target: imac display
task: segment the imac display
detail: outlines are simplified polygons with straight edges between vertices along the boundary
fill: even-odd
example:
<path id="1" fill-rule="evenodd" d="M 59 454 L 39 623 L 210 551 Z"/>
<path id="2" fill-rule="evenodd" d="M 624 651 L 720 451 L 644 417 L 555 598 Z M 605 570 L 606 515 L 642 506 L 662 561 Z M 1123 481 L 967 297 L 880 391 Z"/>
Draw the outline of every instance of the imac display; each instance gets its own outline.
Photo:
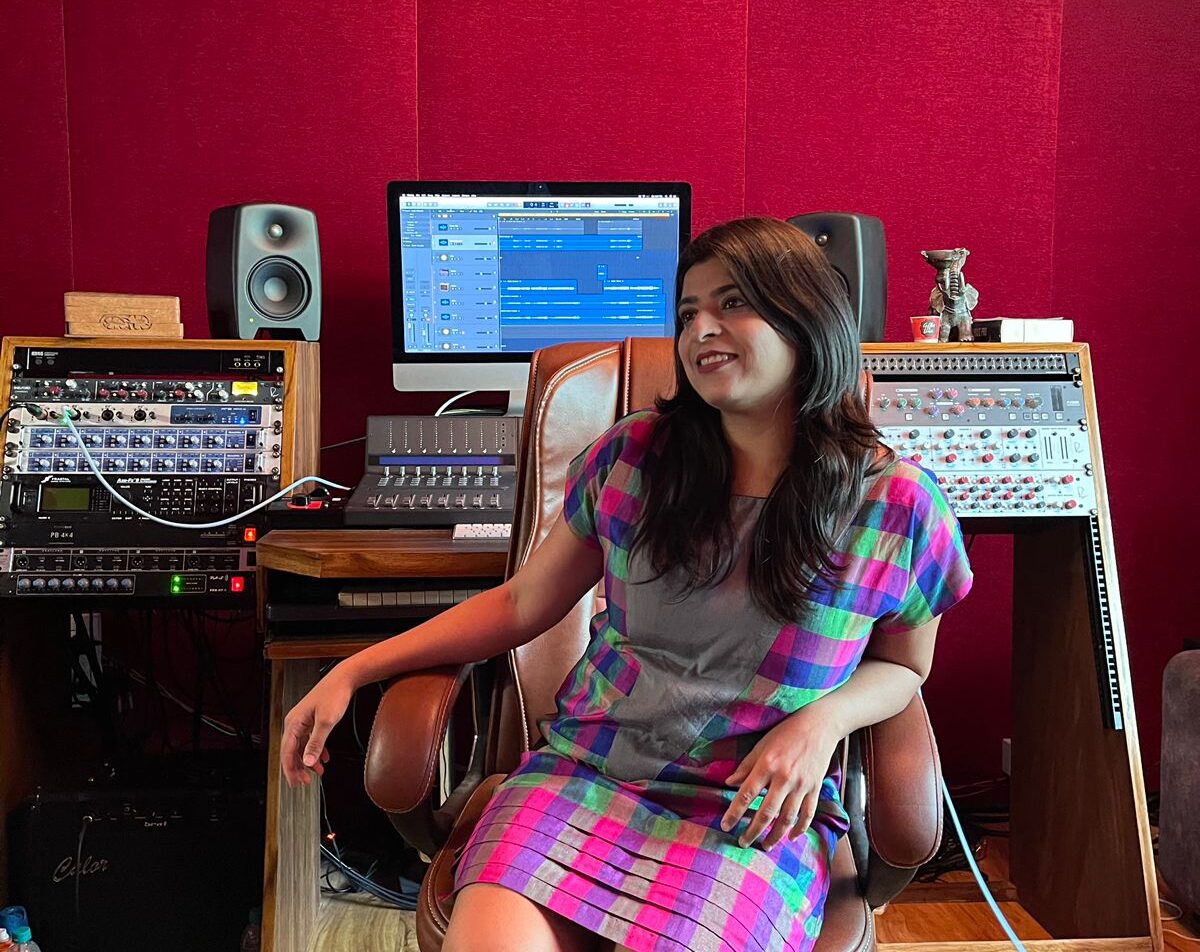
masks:
<path id="1" fill-rule="evenodd" d="M 402 391 L 508 390 L 510 414 L 521 411 L 531 353 L 559 342 L 617 340 L 638 336 L 672 336 L 674 326 L 673 307 L 675 266 L 690 229 L 690 187 L 684 183 L 594 183 L 392 182 L 387 186 L 392 296 L 394 386 Z"/>

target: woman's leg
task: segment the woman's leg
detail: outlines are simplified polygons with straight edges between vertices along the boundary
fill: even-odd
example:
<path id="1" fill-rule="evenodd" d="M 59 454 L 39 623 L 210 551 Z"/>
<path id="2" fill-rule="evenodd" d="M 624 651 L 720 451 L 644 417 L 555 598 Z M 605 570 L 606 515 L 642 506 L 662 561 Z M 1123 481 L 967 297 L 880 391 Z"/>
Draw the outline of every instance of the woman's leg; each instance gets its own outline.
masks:
<path id="1" fill-rule="evenodd" d="M 442 952 L 595 952 L 599 944 L 599 936 L 505 887 L 488 883 L 474 883 L 464 887 L 456 897 Z"/>

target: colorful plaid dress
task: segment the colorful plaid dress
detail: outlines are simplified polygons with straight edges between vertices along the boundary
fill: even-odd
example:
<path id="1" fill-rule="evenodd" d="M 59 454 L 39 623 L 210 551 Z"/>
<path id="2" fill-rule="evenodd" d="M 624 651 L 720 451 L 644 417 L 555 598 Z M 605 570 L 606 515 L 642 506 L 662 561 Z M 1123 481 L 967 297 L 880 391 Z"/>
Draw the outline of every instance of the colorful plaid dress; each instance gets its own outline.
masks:
<path id="1" fill-rule="evenodd" d="M 896 460 L 869 483 L 865 502 L 836 545 L 845 562 L 838 586 L 820 586 L 795 624 L 773 622 L 752 603 L 745 578 L 749 540 L 763 499 L 734 496 L 731 505 L 738 541 L 736 567 L 720 585 L 679 598 L 679 579 L 669 573 L 653 583 L 648 565 L 628 548 L 642 505 L 642 473 L 654 464 L 654 410 L 626 416 L 570 464 L 563 512 L 573 532 L 604 552 L 606 607 L 592 619 L 590 645 L 557 693 L 557 714 L 540 725 L 547 743 L 528 753 L 496 792 L 457 861 L 455 889 L 477 882 L 501 884 L 600 935 L 636 950 L 807 950 L 820 930 L 833 850 L 849 824 L 839 799 L 840 775 L 834 765 L 823 782 L 817 814 L 807 834 L 765 849 L 737 846 L 759 800 L 731 832 L 718 826 L 737 789 L 723 783 L 764 733 L 797 709 L 842 685 L 854 671 L 870 635 L 918 627 L 965 596 L 972 579 L 957 522 L 933 476 L 910 461 Z"/>

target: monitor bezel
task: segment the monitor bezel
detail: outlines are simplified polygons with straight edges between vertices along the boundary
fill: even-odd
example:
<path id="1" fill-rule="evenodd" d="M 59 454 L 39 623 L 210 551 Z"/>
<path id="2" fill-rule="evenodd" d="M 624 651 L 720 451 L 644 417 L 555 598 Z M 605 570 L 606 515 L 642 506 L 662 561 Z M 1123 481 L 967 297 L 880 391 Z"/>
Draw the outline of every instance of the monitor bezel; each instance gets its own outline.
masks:
<path id="1" fill-rule="evenodd" d="M 475 196 L 513 196 L 548 197 L 671 195 L 679 198 L 680 254 L 690 239 L 691 219 L 691 188 L 690 183 L 655 181 L 591 182 L 578 181 L 568 182 L 528 181 L 524 182 L 399 180 L 387 183 L 387 209 L 392 329 L 392 364 L 497 364 L 530 363 L 533 351 L 501 351 L 490 353 L 409 353 L 404 348 L 404 325 L 399 196 L 403 194 L 442 196 L 448 195 Z"/>

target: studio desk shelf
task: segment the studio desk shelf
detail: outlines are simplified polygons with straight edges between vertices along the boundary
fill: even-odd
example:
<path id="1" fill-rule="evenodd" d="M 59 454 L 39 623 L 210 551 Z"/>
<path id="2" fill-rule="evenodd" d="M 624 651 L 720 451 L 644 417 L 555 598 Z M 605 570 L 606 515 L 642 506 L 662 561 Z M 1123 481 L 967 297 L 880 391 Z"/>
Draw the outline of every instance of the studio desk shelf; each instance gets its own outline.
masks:
<path id="1" fill-rule="evenodd" d="M 508 540 L 452 540 L 450 529 L 368 529 L 364 530 L 274 530 L 257 541 L 258 620 L 265 637 L 265 655 L 271 667 L 270 727 L 263 933 L 263 952 L 305 952 L 316 927 L 319 904 L 319 795 L 316 783 L 294 789 L 283 783 L 279 768 L 280 741 L 284 715 L 317 681 L 323 666 L 331 660 L 346 657 L 443 610 L 447 604 L 346 607 L 338 605 L 338 591 L 354 584 L 367 587 L 382 580 L 393 580 L 400 589 L 438 588 L 475 590 L 501 583 L 507 562 Z"/>

